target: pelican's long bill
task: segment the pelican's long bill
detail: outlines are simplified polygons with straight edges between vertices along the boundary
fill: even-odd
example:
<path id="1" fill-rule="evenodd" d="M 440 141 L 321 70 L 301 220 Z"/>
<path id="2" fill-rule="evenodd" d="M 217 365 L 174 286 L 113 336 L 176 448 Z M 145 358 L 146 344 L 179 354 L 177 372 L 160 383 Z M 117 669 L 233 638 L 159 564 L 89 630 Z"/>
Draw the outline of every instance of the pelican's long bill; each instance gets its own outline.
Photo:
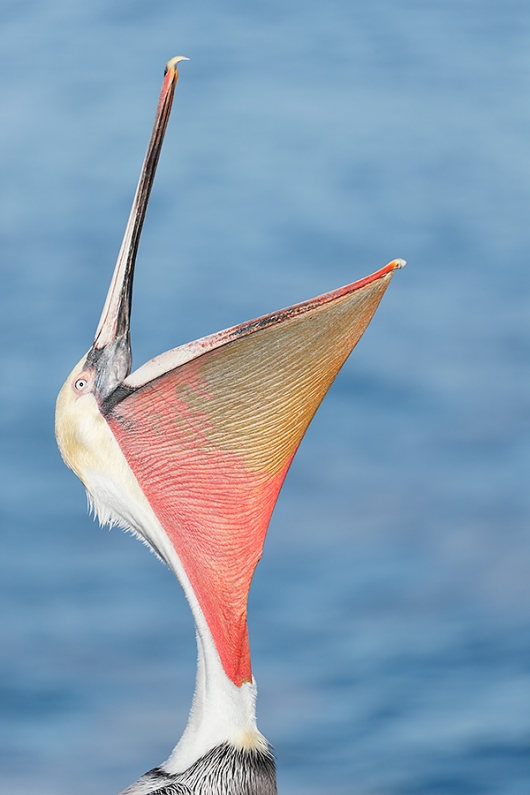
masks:
<path id="1" fill-rule="evenodd" d="M 167 762 L 154 775 L 126 793 L 174 792 L 171 786 L 181 783 L 194 793 L 268 795 L 276 792 L 274 765 L 267 743 L 257 729 L 255 715 L 256 691 L 252 673 L 247 626 L 247 600 L 251 579 L 260 556 L 271 515 L 287 471 L 312 417 L 340 369 L 368 325 L 396 269 L 406 264 L 398 258 L 372 275 L 334 291 L 168 351 L 132 372 L 129 330 L 134 263 L 143 222 L 178 77 L 177 64 L 183 58 L 175 58 L 167 65 L 153 130 L 126 231 L 92 348 L 71 372 L 57 400 L 56 435 L 63 458 L 84 483 L 92 506 L 101 521 L 126 527 L 143 539 L 175 572 L 187 596 L 196 622 L 199 653 L 196 693 L 186 732 Z M 215 764 L 235 777 L 232 789 L 213 769 Z M 189 782 L 209 781 L 207 791 Z"/>
<path id="2" fill-rule="evenodd" d="M 166 68 L 152 131 L 133 202 L 111 283 L 97 329 L 90 360 L 95 364 L 103 359 L 99 367 L 98 386 L 101 395 L 106 396 L 129 374 L 132 361 L 130 342 L 130 320 L 134 271 L 139 242 L 159 158 L 171 111 L 175 89 L 178 79 L 178 62 L 189 59 L 181 55 L 169 60 Z"/>

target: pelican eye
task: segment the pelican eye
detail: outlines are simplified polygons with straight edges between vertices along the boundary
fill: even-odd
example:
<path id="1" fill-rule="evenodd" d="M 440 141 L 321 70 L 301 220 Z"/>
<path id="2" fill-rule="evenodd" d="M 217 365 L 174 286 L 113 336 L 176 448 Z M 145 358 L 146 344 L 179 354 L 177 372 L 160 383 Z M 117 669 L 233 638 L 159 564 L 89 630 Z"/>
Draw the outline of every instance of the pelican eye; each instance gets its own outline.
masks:
<path id="1" fill-rule="evenodd" d="M 87 385 L 88 382 L 87 379 L 81 378 L 75 382 L 75 389 L 79 391 L 83 390 Z"/>

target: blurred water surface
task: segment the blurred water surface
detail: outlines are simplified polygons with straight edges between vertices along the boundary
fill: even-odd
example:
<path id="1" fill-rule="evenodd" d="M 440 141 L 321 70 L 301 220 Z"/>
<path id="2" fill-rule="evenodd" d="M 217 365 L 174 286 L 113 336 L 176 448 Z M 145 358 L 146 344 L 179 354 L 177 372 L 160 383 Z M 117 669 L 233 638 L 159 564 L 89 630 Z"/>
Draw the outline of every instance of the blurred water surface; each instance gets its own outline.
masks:
<path id="1" fill-rule="evenodd" d="M 13 795 L 111 795 L 167 756 L 185 724 L 193 687 L 195 652 L 192 622 L 177 583 L 145 548 L 120 532 L 101 530 L 86 516 L 83 489 L 59 458 L 53 438 L 54 397 L 68 373 L 91 344 L 147 141 L 164 64 L 173 54 L 187 54 L 141 246 L 134 302 L 133 348 L 137 364 L 169 347 L 345 284 L 402 255 L 410 264 L 394 278 L 372 325 L 333 386 L 306 437 L 280 498 L 250 597 L 250 625 L 261 729 L 276 747 L 282 795 L 524 794 L 530 792 L 530 646 L 529 417 L 530 7 L 522 0 L 326 0 L 265 0 L 261 3 L 151 0 L 3 0 L 0 4 L 0 135 L 1 367 L 0 789 Z"/>

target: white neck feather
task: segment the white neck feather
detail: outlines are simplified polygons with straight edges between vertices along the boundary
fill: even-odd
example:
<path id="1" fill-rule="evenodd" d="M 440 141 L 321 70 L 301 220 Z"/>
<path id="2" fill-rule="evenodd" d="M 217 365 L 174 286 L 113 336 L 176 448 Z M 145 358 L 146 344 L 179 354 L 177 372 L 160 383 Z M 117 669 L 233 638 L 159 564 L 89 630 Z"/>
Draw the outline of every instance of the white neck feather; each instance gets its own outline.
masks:
<path id="1" fill-rule="evenodd" d="M 90 394 L 77 399 L 72 395 L 68 379 L 58 398 L 56 429 L 59 445 L 65 461 L 76 473 L 85 485 L 91 506 L 102 524 L 116 524 L 128 529 L 148 543 L 175 573 L 185 593 L 193 614 L 197 630 L 198 662 L 195 694 L 187 726 L 182 738 L 163 767 L 168 773 L 181 773 L 216 745 L 228 742 L 238 748 L 267 750 L 266 740 L 257 729 L 255 713 L 256 687 L 254 682 L 236 686 L 225 673 L 203 613 L 178 555 L 148 502 L 106 421 L 100 412 L 95 398 Z"/>

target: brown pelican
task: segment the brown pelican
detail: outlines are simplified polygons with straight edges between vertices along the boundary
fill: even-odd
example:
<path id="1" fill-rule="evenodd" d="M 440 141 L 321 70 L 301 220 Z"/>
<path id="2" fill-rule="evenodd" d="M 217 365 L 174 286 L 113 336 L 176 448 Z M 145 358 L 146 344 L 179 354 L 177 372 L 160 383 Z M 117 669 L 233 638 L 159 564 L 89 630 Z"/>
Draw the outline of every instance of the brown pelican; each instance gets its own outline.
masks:
<path id="1" fill-rule="evenodd" d="M 129 329 L 134 266 L 141 230 L 177 82 L 179 56 L 167 64 L 152 134 L 119 255 L 92 347 L 73 369 L 57 397 L 56 434 L 63 459 L 84 483 L 91 504 L 101 523 L 119 524 L 141 537 L 176 574 L 189 602 L 195 620 L 198 646 L 198 668 L 193 703 L 185 732 L 167 761 L 145 774 L 121 795 L 272 795 L 277 792 L 274 761 L 269 744 L 257 728 L 255 712 L 256 688 L 251 667 L 246 616 L 247 595 L 274 506 L 294 454 L 321 400 L 370 321 L 395 270 L 406 264 L 397 258 L 372 275 L 334 291 L 165 352 L 133 371 Z"/>

